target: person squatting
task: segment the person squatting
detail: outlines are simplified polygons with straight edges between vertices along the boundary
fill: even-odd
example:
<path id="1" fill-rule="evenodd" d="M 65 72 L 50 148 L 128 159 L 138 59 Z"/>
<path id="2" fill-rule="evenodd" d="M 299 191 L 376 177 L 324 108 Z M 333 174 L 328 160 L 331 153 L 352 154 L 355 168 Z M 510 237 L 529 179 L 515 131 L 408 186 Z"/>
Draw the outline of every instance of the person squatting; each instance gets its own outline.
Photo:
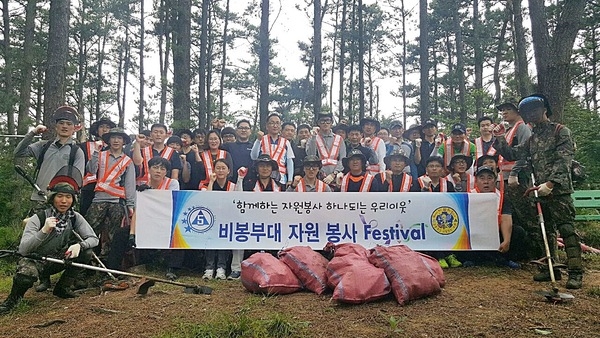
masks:
<path id="1" fill-rule="evenodd" d="M 32 143 L 34 135 L 47 131 L 46 126 L 38 126 L 21 141 L 14 152 L 16 157 L 30 156 L 36 159 L 39 173 L 36 177 L 39 187 L 48 188 L 47 204 L 35 191 L 36 211 L 45 211 L 48 217 L 43 225 L 35 214 L 27 224 L 19 250 L 24 253 L 56 254 L 72 241 L 66 238 L 76 228 L 84 239 L 74 256 L 89 261 L 88 253 L 94 248 L 108 268 L 121 269 L 127 253 L 136 252 L 134 260 L 160 256 L 167 264 L 166 277 L 175 280 L 191 250 L 167 250 L 152 253 L 135 251 L 135 217 L 136 195 L 150 189 L 216 191 L 281 192 L 440 192 L 495 193 L 501 197 L 498 209 L 498 233 L 501 244 L 496 252 L 430 252 L 444 268 L 492 262 L 514 268 L 520 267 L 518 261 L 544 256 L 542 237 L 536 221 L 532 190 L 537 190 L 546 220 L 548 238 L 555 240 L 557 230 L 565 241 L 568 270 L 567 288 L 582 288 L 583 271 L 579 239 L 574 230 L 573 186 L 569 171 L 575 148 L 568 128 L 549 121 L 552 112 L 546 96 L 536 93 L 517 102 L 508 101 L 496 107 L 503 119 L 496 124 L 490 116 L 478 119 L 478 137 L 471 139 L 471 129 L 460 123 L 451 124 L 448 137 L 440 132 L 437 120 L 429 119 L 405 129 L 401 121 L 393 121 L 386 127 L 372 117 L 363 118 L 357 125 L 349 125 L 344 121 L 335 125 L 332 113 L 319 113 L 314 126 L 284 122 L 278 113 L 268 115 L 265 132 L 257 130 L 255 141 L 251 140 L 253 126 L 249 120 L 238 120 L 234 127 L 225 127 L 225 121 L 216 119 L 211 130 L 177 130 L 173 133 L 162 123 L 131 137 L 107 118 L 102 118 L 90 126 L 90 140 L 73 149 L 73 133 L 80 120 L 74 107 L 60 107 L 55 114 L 56 140 Z M 206 279 L 239 279 L 245 251 L 241 250 L 205 250 L 202 260 L 196 260 Z M 56 271 L 24 258 L 19 263 L 10 296 L 2 305 L 0 311 L 10 311 L 37 279 L 41 280 L 38 292 L 50 287 L 49 276 Z M 58 169 L 69 164 L 84 173 L 80 213 L 73 210 L 72 203 L 80 187 L 63 188 L 59 183 L 51 187 L 48 183 Z M 70 296 L 72 283 L 77 275 L 70 266 L 53 289 L 58 297 Z M 549 281 L 548 269 L 542 267 L 534 281 Z M 69 203 L 57 205 L 58 197 L 72 198 Z M 532 186 L 531 173 L 539 184 Z"/>

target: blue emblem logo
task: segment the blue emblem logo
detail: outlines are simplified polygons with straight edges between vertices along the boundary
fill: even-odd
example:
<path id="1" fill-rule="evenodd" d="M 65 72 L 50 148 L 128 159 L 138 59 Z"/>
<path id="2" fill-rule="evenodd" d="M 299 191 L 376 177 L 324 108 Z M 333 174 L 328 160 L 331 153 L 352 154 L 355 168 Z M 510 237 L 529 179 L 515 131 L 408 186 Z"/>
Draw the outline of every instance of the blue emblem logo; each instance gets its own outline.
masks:
<path id="1" fill-rule="evenodd" d="M 208 209 L 204 207 L 195 207 L 188 210 L 189 211 L 183 214 L 187 217 L 182 222 L 187 225 L 184 231 L 189 232 L 193 231 L 198 233 L 202 233 L 206 232 L 211 229 L 214 224 L 214 214 Z"/>

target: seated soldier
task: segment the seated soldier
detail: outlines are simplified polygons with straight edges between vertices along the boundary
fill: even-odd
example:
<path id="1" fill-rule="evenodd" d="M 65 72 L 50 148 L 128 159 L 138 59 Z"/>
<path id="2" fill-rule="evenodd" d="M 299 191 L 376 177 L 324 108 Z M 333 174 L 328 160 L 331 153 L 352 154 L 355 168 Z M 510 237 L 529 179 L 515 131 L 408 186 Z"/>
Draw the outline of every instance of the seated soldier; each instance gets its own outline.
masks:
<path id="1" fill-rule="evenodd" d="M 475 179 L 473 175 L 468 172 L 471 167 L 473 163 L 473 158 L 462 154 L 455 154 L 452 158 L 448 167 L 451 173 L 446 176 L 447 180 L 453 184 L 456 192 L 471 192 L 475 187 Z"/>
<path id="2" fill-rule="evenodd" d="M 455 192 L 454 185 L 441 175 L 444 173 L 443 160 L 440 156 L 432 156 L 427 159 L 425 164 L 426 168 L 426 174 L 418 178 L 413 184 L 411 191 L 418 192 L 420 191 L 425 192 Z"/>
<path id="3" fill-rule="evenodd" d="M 35 254 L 43 256 L 69 260 L 81 263 L 89 263 L 92 256 L 92 249 L 98 245 L 99 240 L 91 227 L 81 214 L 72 209 L 82 180 L 81 175 L 76 168 L 66 175 L 61 168 L 50 183 L 48 189 L 49 193 L 47 200 L 48 208 L 30 218 L 25 227 L 18 250 L 19 254 L 24 256 Z M 70 289 L 80 269 L 68 264 L 52 263 L 23 257 L 19 260 L 11 291 L 8 297 L 0 306 L 0 314 L 8 313 L 14 308 L 41 274 L 51 275 L 64 270 L 52 293 L 61 298 L 72 298 L 77 296 Z M 82 240 L 77 239 L 73 232 L 78 233 Z"/>
<path id="4" fill-rule="evenodd" d="M 345 171 L 349 172 L 341 178 L 341 182 L 339 182 L 341 192 L 376 192 L 380 191 L 380 184 L 378 180 L 374 179 L 376 176 L 369 175 L 366 171 L 367 162 L 365 157 L 361 151 L 357 149 L 352 149 L 348 154 L 348 156 L 342 160 Z"/>
<path id="5" fill-rule="evenodd" d="M 385 173 L 379 173 L 375 178 L 381 182 L 381 192 L 409 192 L 412 186 L 412 179 L 411 175 L 404 172 L 404 168 L 411 162 L 402 149 L 397 149 L 383 159 L 386 165 L 386 169 Z"/>
<path id="6" fill-rule="evenodd" d="M 309 155 L 304 158 L 303 164 L 304 177 L 298 175 L 294 177 L 294 181 L 292 183 L 287 189 L 288 192 L 332 192 L 331 188 L 321 180 L 317 179 L 317 176 L 322 166 L 322 161 L 315 155 Z"/>

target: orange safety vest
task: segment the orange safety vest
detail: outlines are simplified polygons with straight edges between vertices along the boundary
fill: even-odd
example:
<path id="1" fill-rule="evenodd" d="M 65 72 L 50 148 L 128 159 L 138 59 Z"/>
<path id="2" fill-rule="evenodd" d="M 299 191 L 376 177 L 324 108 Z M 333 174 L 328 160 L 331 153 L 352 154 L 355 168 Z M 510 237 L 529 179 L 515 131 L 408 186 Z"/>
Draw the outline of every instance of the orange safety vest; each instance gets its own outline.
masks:
<path id="1" fill-rule="evenodd" d="M 321 160 L 323 166 L 328 166 L 332 165 L 334 166 L 338 164 L 338 160 L 339 152 L 340 145 L 343 141 L 342 137 L 334 133 L 334 139 L 331 148 L 328 150 L 321 135 L 316 135 L 316 143 L 319 153 Z"/>
<path id="2" fill-rule="evenodd" d="M 225 191 L 234 191 L 235 189 L 236 184 L 232 182 L 228 181 L 227 182 L 227 186 Z M 201 185 L 200 191 L 207 191 L 208 184 L 206 185 Z"/>
<path id="3" fill-rule="evenodd" d="M 146 147 L 141 150 L 141 154 L 143 158 L 142 165 L 142 176 L 136 178 L 136 185 L 148 184 L 149 180 L 149 172 L 148 161 L 153 158 L 153 147 Z M 170 161 L 171 158 L 175 151 L 174 149 L 167 146 L 160 152 L 159 156 L 160 156 Z"/>
<path id="4" fill-rule="evenodd" d="M 115 197 L 125 199 L 125 188 L 116 184 L 116 179 L 122 176 L 127 168 L 132 162 L 131 158 L 123 154 L 117 162 L 113 166 L 109 168 L 109 161 L 110 151 L 101 151 L 98 155 L 98 176 L 101 179 L 98 179 L 95 191 L 101 191 L 109 194 Z"/>
<path id="5" fill-rule="evenodd" d="M 451 138 L 448 138 L 448 140 L 446 140 L 444 152 L 444 157 L 445 167 L 449 166 L 450 163 L 453 156 L 456 155 L 454 149 Z M 467 156 L 471 156 L 470 151 L 470 142 L 465 140 L 464 142 L 463 140 L 463 148 L 459 153 Z"/>
<path id="6" fill-rule="evenodd" d="M 199 187 L 200 189 L 203 185 L 207 185 L 210 179 L 210 175 L 214 172 L 214 164 L 212 159 L 212 155 L 210 150 L 206 150 L 201 153 L 201 157 L 204 165 L 206 179 L 200 182 Z M 221 159 L 225 159 L 227 152 L 223 150 L 219 150 L 216 156 L 215 160 Z"/>
<path id="7" fill-rule="evenodd" d="M 522 121 L 518 121 L 508 132 L 505 136 L 506 141 L 509 146 L 511 146 L 514 139 L 516 135 L 517 130 L 520 126 L 524 124 L 524 122 Z M 510 172 L 514 166 L 516 162 L 517 161 L 509 161 L 505 159 L 502 157 L 500 157 L 499 162 L 499 164 L 501 171 L 506 172 Z"/>
<path id="8" fill-rule="evenodd" d="M 491 146 L 488 150 L 486 154 L 483 153 L 483 149 L 484 149 L 483 145 L 483 141 L 481 137 L 479 137 L 474 140 L 476 142 L 474 142 L 476 149 L 476 153 L 475 164 L 477 160 L 478 159 L 484 155 L 492 155 L 492 156 L 496 154 L 496 149 Z"/>
<path id="9" fill-rule="evenodd" d="M 475 180 L 473 175 L 467 172 L 467 181 L 466 179 L 467 185 L 467 191 L 464 192 L 470 192 L 474 191 L 475 187 Z M 445 179 L 451 182 L 456 186 L 457 184 L 452 176 L 452 174 L 449 174 Z"/>
<path id="10" fill-rule="evenodd" d="M 253 190 L 255 192 L 263 192 L 263 190 L 260 184 L 260 180 L 257 180 L 255 184 L 255 186 Z M 273 189 L 273 192 L 280 192 L 280 189 L 276 182 L 272 179 L 271 180 L 272 185 Z"/>
<path id="11" fill-rule="evenodd" d="M 359 189 L 359 192 L 368 192 L 372 184 L 374 176 L 366 174 L 363 177 L 363 181 Z M 350 172 L 343 177 L 341 185 L 341 192 L 347 192 L 349 177 L 351 176 Z"/>
<path id="12" fill-rule="evenodd" d="M 375 164 L 369 164 L 366 169 L 371 175 L 375 175 L 380 172 L 381 168 L 379 164 L 379 163 Z M 379 146 L 381 142 L 382 144 L 383 142 L 379 137 L 373 137 L 372 140 L 370 148 L 371 147 L 375 153 L 376 152 Z M 383 161 L 383 159 L 378 159 L 379 161 Z"/>
<path id="13" fill-rule="evenodd" d="M 269 135 L 264 135 L 261 141 L 261 149 L 262 153 L 268 154 L 278 165 L 279 171 L 282 175 L 287 175 L 287 170 L 284 156 L 286 152 L 286 144 L 287 140 L 283 137 L 279 137 L 276 147 L 274 149 L 271 145 L 271 139 Z"/>
<path id="14" fill-rule="evenodd" d="M 394 189 L 393 184 L 393 180 L 389 183 L 388 192 L 409 192 L 412 185 L 412 176 L 409 175 L 405 173 L 401 173 L 402 177 L 400 187 L 399 185 L 398 189 Z M 385 181 L 385 173 L 380 173 L 382 183 L 386 182 Z"/>
<path id="15" fill-rule="evenodd" d="M 94 153 L 101 151 L 102 147 L 104 146 L 104 142 L 102 141 L 87 141 L 86 144 L 87 157 L 87 161 L 91 160 L 92 157 Z M 83 186 L 93 183 L 97 181 L 96 173 L 86 173 L 86 174 L 83 179 Z"/>
<path id="16" fill-rule="evenodd" d="M 326 192 L 326 184 L 320 180 L 316 180 L 315 188 L 316 192 Z M 299 181 L 299 182 L 294 191 L 299 192 L 306 192 L 306 184 L 304 178 Z"/>
<path id="17" fill-rule="evenodd" d="M 157 189 L 160 190 L 168 190 L 169 185 L 170 186 L 172 179 L 165 177 L 162 181 L 160 185 L 159 185 Z"/>
<path id="18" fill-rule="evenodd" d="M 442 177 L 441 176 L 439 180 L 440 192 L 447 192 L 447 180 L 444 178 Z M 423 179 L 424 176 L 426 176 L 428 175 L 424 175 L 417 178 L 418 182 L 421 188 L 422 189 L 425 185 L 422 179 Z M 429 191 L 432 192 L 434 191 L 430 185 Z"/>

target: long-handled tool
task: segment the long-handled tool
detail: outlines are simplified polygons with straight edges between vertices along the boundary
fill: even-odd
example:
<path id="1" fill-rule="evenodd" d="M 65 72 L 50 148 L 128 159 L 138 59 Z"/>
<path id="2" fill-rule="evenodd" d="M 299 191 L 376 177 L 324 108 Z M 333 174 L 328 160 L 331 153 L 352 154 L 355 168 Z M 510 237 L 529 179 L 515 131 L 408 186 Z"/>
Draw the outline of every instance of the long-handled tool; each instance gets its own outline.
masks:
<path id="1" fill-rule="evenodd" d="M 14 165 L 16 172 L 32 185 L 33 188 L 36 189 L 37 193 L 42 196 L 45 196 L 45 194 L 35 182 L 23 168 L 18 165 Z M 103 268 L 106 269 L 106 267 L 96 254 L 96 253 L 92 251 L 92 256 L 97 263 Z M 83 238 L 74 230 L 72 232 L 78 241 L 83 241 Z M 117 281 L 117 279 L 111 272 L 106 272 L 113 281 Z"/>
<path id="2" fill-rule="evenodd" d="M 112 269 L 105 268 L 64 260 L 49 257 L 32 255 L 22 255 L 17 252 L 8 250 L 0 250 L 0 258 L 12 255 L 20 256 L 26 258 L 60 264 L 69 265 L 80 268 L 96 271 L 132 277 L 141 279 L 141 283 L 139 284 L 137 294 L 146 295 L 149 288 L 157 282 L 181 286 L 185 288 L 184 293 L 203 294 L 211 295 L 212 291 L 212 288 L 205 286 L 200 286 L 188 284 L 136 274 Z"/>
<path id="3" fill-rule="evenodd" d="M 540 226 L 544 243 L 546 256 L 546 260 L 552 284 L 552 291 L 541 291 L 537 293 L 545 297 L 548 301 L 555 302 L 560 302 L 574 299 L 574 296 L 572 294 L 564 293 L 559 292 L 558 289 L 554 273 L 553 259 L 549 246 L 541 204 L 539 200 L 538 190 L 533 190 L 536 200 L 536 204 L 538 216 L 538 219 Z M 534 187 L 536 183 L 534 173 L 531 173 L 532 183 Z"/>

